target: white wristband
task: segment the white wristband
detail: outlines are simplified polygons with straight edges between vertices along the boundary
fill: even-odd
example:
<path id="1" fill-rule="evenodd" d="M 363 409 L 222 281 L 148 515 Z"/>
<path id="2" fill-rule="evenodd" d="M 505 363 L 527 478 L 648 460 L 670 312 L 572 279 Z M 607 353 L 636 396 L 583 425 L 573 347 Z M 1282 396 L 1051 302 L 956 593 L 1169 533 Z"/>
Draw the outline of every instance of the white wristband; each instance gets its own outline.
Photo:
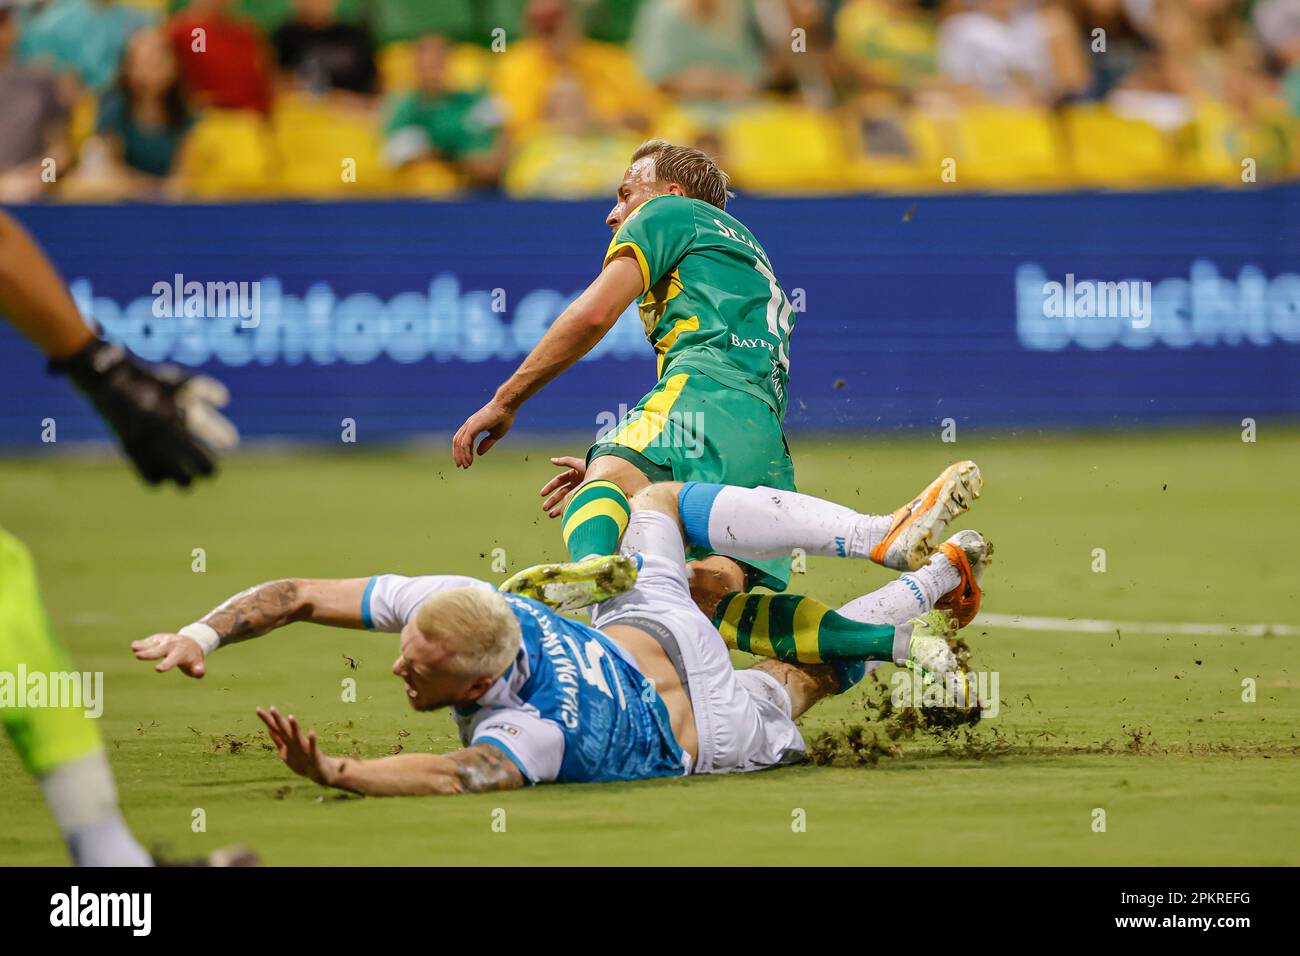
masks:
<path id="1" fill-rule="evenodd" d="M 177 633 L 189 637 L 198 643 L 206 656 L 220 646 L 220 635 L 210 626 L 201 622 L 195 622 L 180 629 Z"/>

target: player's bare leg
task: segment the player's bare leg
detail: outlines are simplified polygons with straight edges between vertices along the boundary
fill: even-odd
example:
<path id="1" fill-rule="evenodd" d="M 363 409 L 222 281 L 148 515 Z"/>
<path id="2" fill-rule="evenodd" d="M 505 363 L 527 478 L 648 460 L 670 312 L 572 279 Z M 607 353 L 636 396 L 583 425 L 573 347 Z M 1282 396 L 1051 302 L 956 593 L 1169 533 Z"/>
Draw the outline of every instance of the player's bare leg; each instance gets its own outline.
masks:
<path id="1" fill-rule="evenodd" d="M 712 617 L 723 599 L 728 595 L 745 589 L 745 571 L 741 564 L 731 558 L 721 555 L 713 555 L 688 562 L 688 567 L 691 573 L 690 581 L 691 595 L 697 606 L 707 615 Z"/>
<path id="2" fill-rule="evenodd" d="M 792 708 L 791 718 L 797 719 L 820 700 L 841 692 L 841 681 L 832 667 L 826 664 L 808 665 L 797 665 L 769 659 L 760 661 L 754 665 L 756 669 L 766 672 L 778 680 L 791 700 Z"/>

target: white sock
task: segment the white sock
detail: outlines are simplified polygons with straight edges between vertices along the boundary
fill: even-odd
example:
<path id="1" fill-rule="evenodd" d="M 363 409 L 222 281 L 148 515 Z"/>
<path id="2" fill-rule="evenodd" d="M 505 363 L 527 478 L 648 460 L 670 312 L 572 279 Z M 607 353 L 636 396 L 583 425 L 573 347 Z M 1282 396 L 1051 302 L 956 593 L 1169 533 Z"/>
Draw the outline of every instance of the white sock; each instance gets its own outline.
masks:
<path id="1" fill-rule="evenodd" d="M 839 609 L 839 613 L 852 619 L 864 622 L 898 626 L 913 618 L 927 613 L 942 596 L 960 584 L 960 574 L 945 555 L 940 552 L 933 555 L 928 564 L 917 571 L 906 573 L 883 587 L 849 602 Z"/>
<path id="2" fill-rule="evenodd" d="M 122 818 L 118 807 L 116 789 L 103 751 L 98 751 L 62 765 L 40 778 L 40 785 L 54 819 L 77 866 L 152 866 L 151 857 L 135 840 Z"/>
<path id="3" fill-rule="evenodd" d="M 866 558 L 887 533 L 892 522 L 891 515 L 864 515 L 838 504 L 799 493 L 765 487 L 745 488 L 701 484 L 684 496 L 682 516 L 690 543 L 706 546 L 719 553 L 741 558 L 764 559 L 786 557 L 797 547 L 809 555 Z"/>

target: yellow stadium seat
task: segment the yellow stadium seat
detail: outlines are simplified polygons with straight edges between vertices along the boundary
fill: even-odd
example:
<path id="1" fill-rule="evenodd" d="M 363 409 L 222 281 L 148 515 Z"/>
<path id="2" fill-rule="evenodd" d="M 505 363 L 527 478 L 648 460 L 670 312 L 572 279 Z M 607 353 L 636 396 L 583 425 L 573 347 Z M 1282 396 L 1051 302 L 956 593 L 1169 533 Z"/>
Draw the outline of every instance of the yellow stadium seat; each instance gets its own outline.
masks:
<path id="1" fill-rule="evenodd" d="M 394 173 L 394 181 L 395 191 L 405 196 L 420 197 L 445 197 L 458 192 L 464 185 L 463 177 L 451 166 L 445 163 L 433 160 L 422 160 L 407 164 Z"/>
<path id="2" fill-rule="evenodd" d="M 395 186 L 394 171 L 382 161 L 382 141 L 377 118 L 366 114 L 333 106 L 327 101 L 292 95 L 279 99 L 272 112 L 271 126 L 279 162 L 279 187 L 286 195 L 297 196 L 343 198 L 369 196 L 391 192 Z"/>
<path id="3" fill-rule="evenodd" d="M 656 112 L 652 119 L 646 138 L 664 139 L 671 143 L 694 144 L 700 136 L 708 131 L 707 124 L 700 123 L 689 111 L 672 102 L 664 110 Z"/>
<path id="4" fill-rule="evenodd" d="M 191 130 L 186 139 L 180 159 L 179 171 L 188 194 L 200 199 L 242 198 L 267 194 L 275 188 L 276 164 L 268 127 L 263 117 L 256 112 L 227 110 L 209 110 Z"/>
<path id="5" fill-rule="evenodd" d="M 1073 173 L 1077 183 L 1089 185 L 1126 185 L 1167 182 L 1177 176 L 1175 152 L 1170 137 L 1148 123 L 1119 116 L 1103 105 L 1081 105 L 1068 108 L 1064 114 L 1064 127 L 1069 144 Z"/>
<path id="6" fill-rule="evenodd" d="M 956 119 L 952 158 L 956 160 L 956 184 L 1013 188 L 1029 188 L 1067 181 L 1069 169 L 1062 151 L 1057 128 L 1046 110 L 992 105 L 976 105 L 964 108 Z"/>
<path id="7" fill-rule="evenodd" d="M 855 150 L 850 166 L 849 181 L 853 186 L 866 189 L 934 189 L 940 182 L 945 136 L 941 123 L 929 115 L 914 110 L 900 114 L 885 113 L 905 142 L 907 151 L 904 155 L 892 150 L 874 149 L 862 126 L 863 119 L 857 116 L 859 148 Z"/>
<path id="8" fill-rule="evenodd" d="M 738 187 L 761 192 L 815 192 L 841 189 L 846 185 L 849 169 L 849 153 L 844 130 L 836 117 L 790 104 L 770 103 L 745 110 L 728 120 L 722 131 L 723 152 Z"/>
<path id="9" fill-rule="evenodd" d="M 1278 178 L 1296 167 L 1296 122 L 1280 104 L 1257 103 L 1250 116 L 1235 115 L 1222 102 L 1206 100 L 1196 105 L 1191 128 L 1191 148 L 1185 165 L 1189 177 L 1200 181 L 1237 186 L 1248 181 L 1242 178 L 1248 171 L 1259 181 Z"/>
<path id="10" fill-rule="evenodd" d="M 616 191 L 628 158 L 639 143 L 638 137 L 625 133 L 597 133 L 586 136 L 573 136 L 539 127 L 521 140 L 511 159 L 503 178 L 503 190 L 513 198 L 591 198 L 612 196 Z"/>
<path id="11" fill-rule="evenodd" d="M 414 87 L 414 63 L 413 52 L 409 41 L 399 41 L 385 45 L 376 52 L 376 62 L 379 74 L 381 87 L 386 93 L 403 92 Z"/>
<path id="12" fill-rule="evenodd" d="M 448 67 L 453 87 L 466 90 L 474 90 L 486 87 L 489 83 L 492 67 L 494 63 L 494 55 L 488 50 L 474 44 L 462 43 L 454 47 Z"/>
<path id="13" fill-rule="evenodd" d="M 447 68 L 451 87 L 460 90 L 476 90 L 484 87 L 488 84 L 492 63 L 492 54 L 487 50 L 476 45 L 463 43 L 455 45 L 450 55 Z M 383 91 L 388 92 L 402 92 L 411 89 L 415 84 L 414 54 L 410 41 L 400 41 L 385 45 L 377 52 L 377 62 Z"/>
<path id="14" fill-rule="evenodd" d="M 1207 100 L 1196 104 L 1190 131 L 1189 149 L 1185 159 L 1185 172 L 1188 177 L 1197 181 L 1207 182 L 1239 179 L 1240 166 L 1232 148 L 1235 139 L 1233 125 L 1227 109 L 1222 102 Z"/>

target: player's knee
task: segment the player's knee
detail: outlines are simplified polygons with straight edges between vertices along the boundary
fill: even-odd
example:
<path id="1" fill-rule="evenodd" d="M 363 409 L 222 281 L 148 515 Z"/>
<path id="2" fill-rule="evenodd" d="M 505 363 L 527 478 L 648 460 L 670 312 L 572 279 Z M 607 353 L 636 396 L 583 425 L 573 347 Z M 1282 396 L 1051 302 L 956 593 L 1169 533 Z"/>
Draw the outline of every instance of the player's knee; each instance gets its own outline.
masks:
<path id="1" fill-rule="evenodd" d="M 745 577 L 743 567 L 731 560 L 718 555 L 691 562 L 689 566 L 691 571 L 690 586 L 692 599 L 704 614 L 712 617 L 722 599 L 728 594 L 745 590 Z"/>
<path id="2" fill-rule="evenodd" d="M 679 482 L 658 482 L 646 486 L 634 494 L 629 500 L 631 512 L 650 511 L 662 513 L 678 518 L 678 497 L 683 484 Z"/>

